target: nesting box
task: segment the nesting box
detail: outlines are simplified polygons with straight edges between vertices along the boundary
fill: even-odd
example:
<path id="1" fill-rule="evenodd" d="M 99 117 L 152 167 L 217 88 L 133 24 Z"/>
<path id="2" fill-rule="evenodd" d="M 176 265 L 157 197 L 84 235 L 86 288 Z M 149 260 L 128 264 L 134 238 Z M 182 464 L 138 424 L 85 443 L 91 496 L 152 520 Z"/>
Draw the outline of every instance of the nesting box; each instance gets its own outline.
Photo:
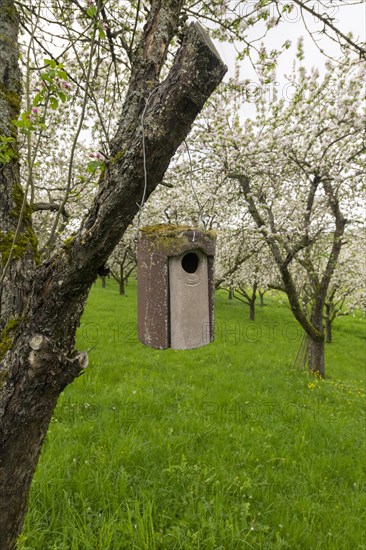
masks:
<path id="1" fill-rule="evenodd" d="M 138 282 L 138 337 L 141 342 L 151 347 L 161 349 L 171 348 L 176 349 L 192 349 L 210 343 L 214 337 L 214 270 L 215 236 L 214 232 L 182 226 L 159 225 L 146 227 L 141 230 L 138 246 L 137 276 Z"/>

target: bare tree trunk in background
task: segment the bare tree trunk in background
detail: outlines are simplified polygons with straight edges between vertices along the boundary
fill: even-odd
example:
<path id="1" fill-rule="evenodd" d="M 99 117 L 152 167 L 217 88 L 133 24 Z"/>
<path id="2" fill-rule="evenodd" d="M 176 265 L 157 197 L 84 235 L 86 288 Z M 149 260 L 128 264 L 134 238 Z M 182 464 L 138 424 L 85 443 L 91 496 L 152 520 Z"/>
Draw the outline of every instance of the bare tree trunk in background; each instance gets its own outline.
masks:
<path id="1" fill-rule="evenodd" d="M 122 263 L 120 266 L 120 276 L 119 287 L 119 291 L 120 295 L 125 295 L 125 286 L 124 271 Z"/>
<path id="2" fill-rule="evenodd" d="M 331 305 L 327 303 L 325 306 L 326 313 L 325 318 L 325 342 L 328 343 L 332 343 L 333 339 L 332 338 L 332 328 L 331 309 Z"/>
<path id="3" fill-rule="evenodd" d="M 255 320 L 255 300 L 251 300 L 249 304 L 249 311 L 250 309 L 249 316 L 250 320 L 253 321 Z"/>

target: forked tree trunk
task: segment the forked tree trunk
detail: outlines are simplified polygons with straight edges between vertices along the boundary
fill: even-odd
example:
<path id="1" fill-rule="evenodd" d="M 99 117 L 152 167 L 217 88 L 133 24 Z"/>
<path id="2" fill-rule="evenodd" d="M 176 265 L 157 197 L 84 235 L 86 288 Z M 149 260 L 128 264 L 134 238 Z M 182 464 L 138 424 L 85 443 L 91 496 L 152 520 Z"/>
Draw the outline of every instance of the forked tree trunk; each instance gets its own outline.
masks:
<path id="1" fill-rule="evenodd" d="M 87 217 L 70 246 L 60 250 L 48 261 L 36 268 L 36 242 L 33 238 L 29 207 L 24 214 L 21 229 L 27 238 L 22 240 L 23 254 L 17 247 L 17 256 L 12 261 L 0 293 L 1 325 L 0 346 L 0 550 L 14 550 L 17 537 L 23 525 L 30 485 L 58 396 L 67 385 L 83 372 L 87 365 L 87 354 L 74 351 L 75 335 L 91 285 L 137 212 L 144 188 L 144 164 L 149 172 L 146 199 L 161 181 L 173 155 L 188 133 L 193 122 L 208 98 L 222 79 L 226 70 L 214 47 L 198 24 L 192 24 L 188 29 L 167 78 L 159 84 L 159 76 L 167 54 L 167 49 L 178 27 L 180 2 L 173 0 L 152 0 L 143 35 L 134 55 L 129 87 L 119 120 L 118 129 L 112 144 L 111 158 L 106 164 L 98 193 Z M 11 120 L 17 117 L 19 111 L 17 27 L 18 20 L 12 0 L 0 0 L 0 131 L 8 136 L 11 131 Z M 15 159 L 0 171 L 0 237 L 14 230 L 14 213 L 19 206 L 19 162 Z M 145 109 L 145 160 L 142 146 L 141 115 Z M 0 277 L 4 270 L 4 251 L 0 259 Z M 146 99 L 154 89 L 147 107 Z"/>
<path id="2" fill-rule="evenodd" d="M 264 292 L 260 292 L 259 290 L 260 302 L 260 306 L 263 307 L 264 307 Z"/>
<path id="3" fill-rule="evenodd" d="M 324 343 L 323 311 L 327 292 L 337 264 L 343 241 L 343 236 L 347 220 L 342 213 L 337 195 L 331 184 L 331 178 L 316 174 L 313 179 L 309 188 L 307 206 L 306 224 L 310 223 L 310 215 L 318 187 L 321 183 L 323 187 L 327 200 L 335 222 L 335 227 L 332 238 L 332 246 L 325 269 L 320 279 L 316 277 L 313 282 L 314 298 L 313 310 L 310 319 L 303 309 L 295 282 L 289 269 L 289 265 L 299 251 L 310 244 L 309 240 L 308 227 L 302 237 L 302 242 L 298 241 L 291 249 L 286 249 L 286 255 L 283 254 L 277 241 L 271 236 L 266 235 L 265 238 L 280 272 L 284 288 L 288 297 L 292 312 L 309 337 L 309 370 L 323 377 L 325 376 Z M 229 176 L 239 180 L 251 215 L 260 230 L 266 224 L 253 196 L 250 178 L 245 174 L 233 174 Z"/>

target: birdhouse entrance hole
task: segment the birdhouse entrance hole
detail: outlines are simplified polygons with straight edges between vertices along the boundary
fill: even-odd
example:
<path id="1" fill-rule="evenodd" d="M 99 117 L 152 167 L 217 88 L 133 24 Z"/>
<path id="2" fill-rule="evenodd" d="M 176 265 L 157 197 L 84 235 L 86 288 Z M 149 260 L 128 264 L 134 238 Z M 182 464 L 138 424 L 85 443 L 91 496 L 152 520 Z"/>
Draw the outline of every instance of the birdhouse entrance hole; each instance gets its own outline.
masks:
<path id="1" fill-rule="evenodd" d="M 195 273 L 197 270 L 199 262 L 199 259 L 197 254 L 193 252 L 191 252 L 184 255 L 181 261 L 182 269 L 188 273 Z"/>

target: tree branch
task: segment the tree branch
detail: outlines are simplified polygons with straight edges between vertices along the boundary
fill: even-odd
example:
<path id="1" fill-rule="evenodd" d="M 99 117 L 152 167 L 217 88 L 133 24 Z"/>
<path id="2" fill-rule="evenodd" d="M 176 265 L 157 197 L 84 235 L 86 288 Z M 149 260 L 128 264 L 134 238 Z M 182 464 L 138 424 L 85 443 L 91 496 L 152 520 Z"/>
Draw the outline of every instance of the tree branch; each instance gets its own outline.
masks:
<path id="1" fill-rule="evenodd" d="M 37 202 L 38 203 L 33 203 L 31 206 L 33 212 L 40 211 L 46 211 L 57 212 L 60 210 L 65 222 L 66 221 L 70 218 L 70 215 L 66 210 L 65 206 L 61 207 L 61 205 L 57 203 L 53 203 Z"/>
<path id="2" fill-rule="evenodd" d="M 294 3 L 298 5 L 302 9 L 303 9 L 324 23 L 325 27 L 329 27 L 337 36 L 341 38 L 359 53 L 361 58 L 365 58 L 366 54 L 366 49 L 355 42 L 348 36 L 343 33 L 340 29 L 334 26 L 330 18 L 325 15 L 319 13 L 310 7 L 302 0 L 293 0 Z"/>

